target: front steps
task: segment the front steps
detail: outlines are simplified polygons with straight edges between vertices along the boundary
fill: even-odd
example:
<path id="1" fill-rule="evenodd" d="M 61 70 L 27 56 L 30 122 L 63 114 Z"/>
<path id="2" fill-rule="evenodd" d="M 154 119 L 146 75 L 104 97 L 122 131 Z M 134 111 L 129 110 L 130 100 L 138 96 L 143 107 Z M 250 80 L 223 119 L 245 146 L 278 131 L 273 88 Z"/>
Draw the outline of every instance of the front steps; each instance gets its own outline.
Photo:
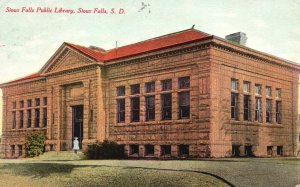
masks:
<path id="1" fill-rule="evenodd" d="M 37 160 L 42 160 L 49 161 L 53 160 L 60 161 L 64 161 L 81 160 L 85 159 L 85 155 L 80 151 L 78 151 L 76 155 L 74 152 L 75 151 L 62 151 L 58 152 L 54 151 L 50 151 L 48 152 L 43 153 L 45 154 L 38 156 L 40 157 L 36 157 Z"/>

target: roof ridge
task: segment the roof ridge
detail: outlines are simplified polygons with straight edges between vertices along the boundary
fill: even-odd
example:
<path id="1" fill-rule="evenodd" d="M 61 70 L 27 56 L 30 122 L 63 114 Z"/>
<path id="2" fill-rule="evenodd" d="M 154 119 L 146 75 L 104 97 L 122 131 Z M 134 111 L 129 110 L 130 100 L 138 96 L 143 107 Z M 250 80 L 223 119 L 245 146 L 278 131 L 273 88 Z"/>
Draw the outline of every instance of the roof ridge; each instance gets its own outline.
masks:
<path id="1" fill-rule="evenodd" d="M 134 43 L 133 43 L 126 45 L 115 48 L 113 48 L 106 50 L 106 54 L 107 53 L 113 50 L 120 48 L 127 47 L 129 46 L 138 44 L 143 43 L 145 42 L 154 40 L 167 37 L 182 33 L 188 31 L 194 31 L 208 35 L 212 35 L 207 33 L 206 33 L 196 29 L 192 28 L 187 28 L 189 29 L 186 29 L 179 31 L 167 34 L 166 34 L 159 36 L 148 39 Z"/>

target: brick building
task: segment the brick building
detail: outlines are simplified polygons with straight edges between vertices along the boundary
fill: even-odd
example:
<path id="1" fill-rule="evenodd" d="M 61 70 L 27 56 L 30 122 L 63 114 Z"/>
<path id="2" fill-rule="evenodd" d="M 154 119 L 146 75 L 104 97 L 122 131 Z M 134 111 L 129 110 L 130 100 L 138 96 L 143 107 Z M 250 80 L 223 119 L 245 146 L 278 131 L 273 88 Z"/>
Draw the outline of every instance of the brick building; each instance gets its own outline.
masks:
<path id="1" fill-rule="evenodd" d="M 3 92 L 3 127 L 2 158 L 15 158 L 25 156 L 25 135 L 32 132 L 43 132 L 47 137 L 45 149 L 49 151 L 72 150 L 72 138 L 79 137 L 81 148 L 98 140 L 111 139 L 123 145 L 127 156 L 140 157 L 214 157 L 237 156 L 274 156 L 278 155 L 293 156 L 297 151 L 298 80 L 300 65 L 245 47 L 246 36 L 242 33 L 230 35 L 224 39 L 192 29 L 178 32 L 110 50 L 106 50 L 96 47 L 86 47 L 64 42 L 40 71 L 29 76 L 0 85 Z"/>

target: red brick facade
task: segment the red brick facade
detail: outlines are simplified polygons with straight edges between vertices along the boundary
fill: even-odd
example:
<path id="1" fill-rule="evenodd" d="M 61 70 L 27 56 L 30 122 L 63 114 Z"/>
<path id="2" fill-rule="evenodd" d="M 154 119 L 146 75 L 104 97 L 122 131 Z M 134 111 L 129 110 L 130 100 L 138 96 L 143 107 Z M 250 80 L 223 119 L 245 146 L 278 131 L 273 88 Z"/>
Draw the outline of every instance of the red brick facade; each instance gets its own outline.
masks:
<path id="1" fill-rule="evenodd" d="M 173 157 L 227 157 L 233 154 L 241 156 L 252 154 L 256 156 L 274 156 L 279 155 L 292 156 L 296 154 L 297 136 L 298 78 L 300 67 L 291 63 L 195 30 L 191 29 L 136 44 L 129 45 L 113 51 L 91 49 L 71 44 L 64 43 L 37 74 L 1 85 L 3 92 L 3 127 L 2 158 L 15 158 L 25 156 L 25 135 L 34 131 L 40 131 L 46 134 L 46 151 L 72 150 L 72 139 L 78 131 L 82 136 L 83 150 L 89 144 L 98 140 L 111 139 L 123 145 L 128 156 Z M 77 119 L 76 113 L 78 106 L 83 106 L 83 115 Z M 247 108 L 249 113 L 245 119 L 245 95 L 249 101 Z M 255 85 L 260 85 L 262 91 L 255 95 Z M 132 91 L 134 85 L 139 85 L 139 89 L 136 93 Z M 244 83 L 248 83 L 250 89 L 244 92 Z M 236 81 L 236 89 L 231 88 L 231 81 Z M 76 119 L 83 129 L 75 127 Z M 276 90 L 280 90 L 281 95 L 276 97 Z M 232 93 L 236 96 L 236 102 L 233 102 Z M 231 116 L 234 107 L 234 120 Z M 31 111 L 31 118 L 27 117 Z M 27 106 L 30 99 L 31 105 Z M 168 84 L 165 90 L 166 80 Z M 21 120 L 23 115 L 23 127 Z M 183 86 L 181 80 L 185 81 Z"/>

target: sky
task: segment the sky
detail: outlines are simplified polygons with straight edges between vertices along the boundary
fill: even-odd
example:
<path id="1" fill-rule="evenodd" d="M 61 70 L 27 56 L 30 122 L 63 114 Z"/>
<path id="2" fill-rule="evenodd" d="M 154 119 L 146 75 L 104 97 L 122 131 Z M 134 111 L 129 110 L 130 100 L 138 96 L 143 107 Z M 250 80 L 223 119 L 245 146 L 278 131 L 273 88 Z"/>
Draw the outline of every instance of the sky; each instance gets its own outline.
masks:
<path id="1" fill-rule="evenodd" d="M 0 84 L 38 71 L 56 51 L 64 41 L 86 46 L 94 45 L 106 49 L 114 48 L 117 40 L 118 46 L 122 46 L 166 34 L 190 28 L 194 25 L 196 29 L 221 37 L 236 32 L 245 32 L 248 38 L 247 46 L 300 64 L 300 0 L 162 0 L 61 0 L 0 0 Z M 74 10 L 75 14 L 59 13 L 54 13 L 55 8 L 59 9 Z M 108 14 L 104 14 L 93 13 L 94 8 L 105 8 Z M 51 13 L 36 12 L 39 7 L 52 9 Z M 92 13 L 78 13 L 79 8 L 86 10 L 92 10 Z M 21 11 L 31 7 L 35 12 L 23 12 Z M 115 15 L 108 13 L 114 8 Z M 124 10 L 125 14 L 119 14 L 120 9 Z M 0 129 L 1 131 L 2 113 L 0 119 Z M 10 12 L 16 9 L 20 12 Z M 0 106 L 2 106 L 2 102 L 0 98 Z"/>

